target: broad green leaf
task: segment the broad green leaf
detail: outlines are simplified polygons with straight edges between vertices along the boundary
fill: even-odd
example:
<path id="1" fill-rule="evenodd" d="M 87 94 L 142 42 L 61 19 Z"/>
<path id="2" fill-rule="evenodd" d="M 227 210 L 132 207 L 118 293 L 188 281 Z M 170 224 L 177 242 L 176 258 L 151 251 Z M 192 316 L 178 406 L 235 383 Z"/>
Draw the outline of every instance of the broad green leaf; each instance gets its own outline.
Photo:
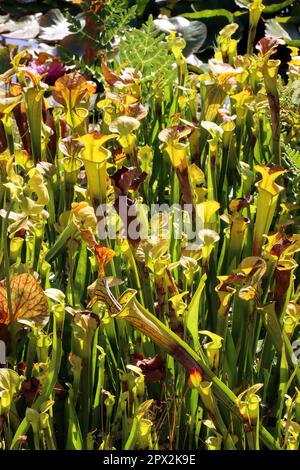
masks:
<path id="1" fill-rule="evenodd" d="M 287 7 L 295 3 L 295 0 L 285 0 L 281 2 L 269 5 L 265 5 L 264 14 L 271 14 L 279 12 L 283 10 Z"/>
<path id="2" fill-rule="evenodd" d="M 192 346 L 195 351 L 197 351 L 200 349 L 199 334 L 199 314 L 201 302 L 201 298 L 207 277 L 205 273 L 201 278 L 200 282 L 188 308 L 186 319 L 186 325 L 187 329 L 191 335 L 192 339 Z"/>
<path id="3" fill-rule="evenodd" d="M 219 16 L 224 16 L 230 23 L 235 21 L 234 20 L 234 16 L 230 11 L 220 8 L 222 9 L 218 9 L 208 10 L 210 9 L 198 11 L 191 13 L 186 13 L 182 15 L 184 17 L 190 19 L 212 18 L 215 18 Z"/>

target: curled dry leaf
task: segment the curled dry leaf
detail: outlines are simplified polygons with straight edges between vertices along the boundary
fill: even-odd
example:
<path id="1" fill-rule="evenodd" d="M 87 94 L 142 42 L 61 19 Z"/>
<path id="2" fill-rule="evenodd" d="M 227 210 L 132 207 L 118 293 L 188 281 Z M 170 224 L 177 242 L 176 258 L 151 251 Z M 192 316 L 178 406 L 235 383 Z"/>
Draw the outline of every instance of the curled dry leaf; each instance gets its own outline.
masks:
<path id="1" fill-rule="evenodd" d="M 109 68 L 104 60 L 102 60 L 102 72 L 104 77 L 106 81 L 110 86 L 114 86 L 118 87 L 132 84 L 136 82 L 136 80 L 140 79 L 142 74 L 133 68 L 126 68 L 122 70 L 119 75 L 110 69 Z"/>

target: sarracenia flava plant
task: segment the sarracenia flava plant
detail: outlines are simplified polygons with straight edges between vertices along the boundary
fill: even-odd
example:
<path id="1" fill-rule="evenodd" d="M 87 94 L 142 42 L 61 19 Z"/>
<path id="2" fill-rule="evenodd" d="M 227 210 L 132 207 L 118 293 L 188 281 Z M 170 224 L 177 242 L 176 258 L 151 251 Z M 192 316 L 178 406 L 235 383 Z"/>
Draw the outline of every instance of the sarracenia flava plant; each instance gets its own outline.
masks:
<path id="1" fill-rule="evenodd" d="M 280 193 L 284 188 L 276 183 L 275 180 L 286 172 L 284 168 L 276 166 L 270 168 L 261 165 L 257 165 L 253 168 L 262 175 L 262 179 L 257 183 L 258 191 L 256 214 L 253 239 L 253 255 L 258 256 L 260 255 L 263 243 L 263 235 L 267 235 L 271 226 L 275 212 L 278 200 L 278 197 Z"/>

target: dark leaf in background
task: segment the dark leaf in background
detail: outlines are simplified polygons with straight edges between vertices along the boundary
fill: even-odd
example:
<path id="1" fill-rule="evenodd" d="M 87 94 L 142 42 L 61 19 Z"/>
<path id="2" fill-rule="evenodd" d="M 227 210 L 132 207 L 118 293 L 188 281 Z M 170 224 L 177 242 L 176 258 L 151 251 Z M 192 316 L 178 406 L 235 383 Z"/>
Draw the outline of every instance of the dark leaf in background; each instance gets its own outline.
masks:
<path id="1" fill-rule="evenodd" d="M 159 18 L 154 21 L 155 25 L 163 32 L 168 33 L 171 31 L 176 31 L 178 35 L 182 35 L 186 42 L 186 48 L 184 49 L 184 53 L 187 57 L 191 54 L 199 51 L 204 43 L 207 37 L 207 28 L 205 24 L 199 21 L 191 21 L 185 18 L 178 16 L 180 17 L 168 18 Z"/>
<path id="2" fill-rule="evenodd" d="M 0 22 L 0 33 L 2 33 L 4 37 L 9 38 L 26 39 L 30 39 L 34 38 L 38 35 L 40 30 L 39 23 L 40 13 L 35 15 L 31 15 L 25 16 L 15 21 L 11 19 L 4 22 Z"/>
<path id="3" fill-rule="evenodd" d="M 69 27 L 69 23 L 63 14 L 58 8 L 50 10 L 41 18 L 40 23 L 41 31 L 39 37 L 46 41 L 58 41 L 63 39 L 70 34 Z"/>

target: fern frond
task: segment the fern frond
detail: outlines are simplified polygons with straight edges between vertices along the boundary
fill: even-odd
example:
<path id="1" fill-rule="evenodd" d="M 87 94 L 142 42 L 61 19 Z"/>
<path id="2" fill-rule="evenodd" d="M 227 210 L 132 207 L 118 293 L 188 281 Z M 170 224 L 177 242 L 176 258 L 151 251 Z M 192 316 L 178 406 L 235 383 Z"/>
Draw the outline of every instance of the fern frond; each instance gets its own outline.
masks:
<path id="1" fill-rule="evenodd" d="M 124 0 L 99 0 L 92 2 L 89 0 L 84 0 L 80 5 L 86 19 L 90 20 L 83 28 L 79 19 L 68 14 L 68 20 L 70 24 L 70 31 L 80 35 L 83 41 L 89 40 L 94 42 L 93 43 L 94 48 L 100 50 L 105 48 L 108 50 L 115 38 L 121 36 L 129 26 L 131 22 L 135 17 L 136 11 L 136 6 L 133 6 L 127 9 L 127 2 Z"/>
<path id="2" fill-rule="evenodd" d="M 149 81 L 159 83 L 161 87 L 174 80 L 174 73 L 172 73 L 174 60 L 174 56 L 170 53 L 168 45 L 165 40 L 165 36 L 157 30 L 151 16 L 145 25 L 140 29 L 133 29 L 129 32 L 126 32 L 120 43 L 119 49 L 120 53 L 120 59 L 122 64 L 126 63 L 140 72 L 141 72 L 144 82 Z"/>
<path id="3" fill-rule="evenodd" d="M 283 156 L 288 166 L 298 173 L 300 174 L 300 150 L 291 147 L 290 145 L 286 145 L 284 149 L 284 151 Z"/>

